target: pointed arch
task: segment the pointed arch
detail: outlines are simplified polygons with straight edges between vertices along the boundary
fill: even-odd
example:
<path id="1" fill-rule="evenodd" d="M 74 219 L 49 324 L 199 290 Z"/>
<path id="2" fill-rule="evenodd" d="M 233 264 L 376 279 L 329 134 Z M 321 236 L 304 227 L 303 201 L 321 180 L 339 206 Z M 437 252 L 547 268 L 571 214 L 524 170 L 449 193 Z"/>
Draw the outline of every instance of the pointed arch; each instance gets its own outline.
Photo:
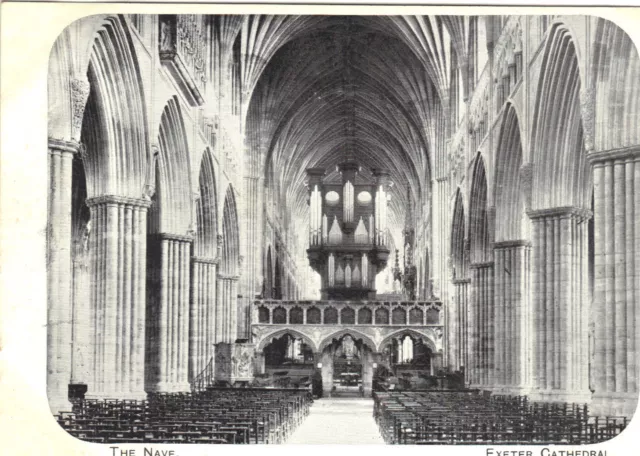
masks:
<path id="1" fill-rule="evenodd" d="M 223 240 L 223 249 L 220 267 L 220 272 L 227 275 L 236 275 L 238 270 L 239 250 L 239 227 L 235 194 L 233 187 L 229 185 L 226 192 L 223 210 L 222 228 Z"/>
<path id="2" fill-rule="evenodd" d="M 81 140 L 86 149 L 85 169 L 87 177 L 87 190 L 89 198 L 104 195 L 114 195 L 137 198 L 142 196 L 149 147 L 147 118 L 145 108 L 146 104 L 140 70 L 131 37 L 122 17 L 118 16 L 106 18 L 103 27 L 96 33 L 87 72 L 90 89 L 82 125 Z"/>
<path id="3" fill-rule="evenodd" d="M 519 122 L 517 113 L 513 105 L 509 103 L 506 107 L 499 138 L 496 156 L 496 165 L 494 189 L 494 199 L 496 207 L 496 241 L 528 239 L 530 235 L 529 221 L 526 212 L 520 169 L 523 163 L 523 154 Z"/>
<path id="4" fill-rule="evenodd" d="M 425 334 L 410 328 L 404 328 L 393 332 L 389 334 L 383 339 L 379 345 L 379 350 L 382 350 L 385 345 L 391 342 L 394 338 L 407 335 L 415 339 L 422 339 L 434 354 L 438 352 L 435 341 L 432 340 L 432 338 Z"/>
<path id="5" fill-rule="evenodd" d="M 268 344 L 274 339 L 280 338 L 285 335 L 289 335 L 295 338 L 302 339 L 306 345 L 307 345 L 312 349 L 315 354 L 316 350 L 316 344 L 312 341 L 310 337 L 303 333 L 293 329 L 287 328 L 275 331 L 264 336 L 257 345 L 256 349 L 259 353 L 263 351 Z"/>
<path id="6" fill-rule="evenodd" d="M 360 339 L 374 352 L 378 351 L 377 350 L 377 346 L 373 340 L 368 336 L 356 330 L 350 329 L 342 329 L 324 338 L 322 342 L 318 345 L 318 352 L 322 353 L 326 347 L 332 343 L 334 339 L 339 339 L 346 335 L 350 335 L 356 341 Z"/>
<path id="7" fill-rule="evenodd" d="M 465 254 L 465 215 L 463 199 L 461 190 L 458 188 L 456 192 L 451 229 L 450 249 L 450 253 L 453 269 L 452 274 L 454 279 L 467 277 L 468 271 L 468 258 Z"/>
<path id="8" fill-rule="evenodd" d="M 158 191 L 160 231 L 169 233 L 184 234 L 189 230 L 191 219 L 191 199 L 190 157 L 186 133 L 181 110 L 177 97 L 173 96 L 167 103 L 162 113 L 158 139 L 159 149 L 158 163 L 159 171 L 156 186 Z"/>
<path id="9" fill-rule="evenodd" d="M 594 110 L 595 118 L 595 135 L 593 147 L 594 151 L 602 151 L 622 148 L 634 145 L 640 144 L 640 86 L 637 82 L 640 78 L 640 60 L 637 49 L 625 31 L 610 21 L 598 18 L 595 32 L 592 77 L 596 92 L 594 100 L 587 101 L 594 104 L 587 108 Z"/>
<path id="10" fill-rule="evenodd" d="M 215 258 L 217 254 L 217 236 L 218 232 L 217 221 L 218 208 L 217 191 L 217 183 L 211 150 L 207 147 L 203 155 L 200 167 L 199 178 L 199 187 L 200 197 L 196 204 L 197 229 L 197 233 L 194 245 L 194 252 L 197 257 Z"/>
<path id="11" fill-rule="evenodd" d="M 589 203 L 591 181 L 590 170 L 584 153 L 582 121 L 580 107 L 581 80 L 574 38 L 562 23 L 553 23 L 546 42 L 538 85 L 531 138 L 531 155 L 534 166 L 532 205 L 534 210 L 557 207 L 573 206 L 587 208 Z"/>
<path id="12" fill-rule="evenodd" d="M 486 171 L 483 157 L 479 153 L 475 161 L 472 181 L 470 193 L 469 228 L 470 260 L 473 263 L 488 261 L 490 256 L 490 242 L 489 223 L 487 211 L 487 184 Z"/>
<path id="13" fill-rule="evenodd" d="M 71 27 L 67 27 L 58 37 L 53 45 L 49 58 L 49 65 L 47 86 L 48 102 L 48 129 L 49 137 L 63 138 L 73 140 L 79 140 L 73 136 L 73 109 L 72 105 L 69 101 L 71 98 L 71 77 L 73 70 L 72 56 L 73 50 L 70 37 Z"/>

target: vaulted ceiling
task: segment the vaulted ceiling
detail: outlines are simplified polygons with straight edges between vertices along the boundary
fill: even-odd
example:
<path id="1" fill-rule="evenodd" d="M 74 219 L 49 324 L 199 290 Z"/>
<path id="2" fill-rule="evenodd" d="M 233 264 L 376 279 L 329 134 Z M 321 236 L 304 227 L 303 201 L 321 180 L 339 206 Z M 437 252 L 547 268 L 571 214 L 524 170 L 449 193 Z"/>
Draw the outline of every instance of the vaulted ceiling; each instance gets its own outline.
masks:
<path id="1" fill-rule="evenodd" d="M 261 71 L 252 93 L 247 118 L 248 142 L 259 157 L 268 184 L 281 193 L 294 217 L 305 217 L 307 210 L 304 184 L 306 167 L 325 167 L 330 173 L 348 154 L 368 168 L 389 168 L 394 186 L 391 202 L 390 223 L 398 227 L 402 225 L 406 203 L 406 186 L 410 185 L 415 202 L 430 183 L 430 156 L 442 135 L 442 107 L 446 102 L 451 55 L 450 49 L 459 34 L 465 42 L 465 19 L 457 26 L 455 20 L 432 17 L 405 17 L 309 16 L 302 18 L 290 17 L 287 28 L 294 32 L 279 34 L 280 45 Z M 304 27 L 295 21 L 305 20 Z"/>

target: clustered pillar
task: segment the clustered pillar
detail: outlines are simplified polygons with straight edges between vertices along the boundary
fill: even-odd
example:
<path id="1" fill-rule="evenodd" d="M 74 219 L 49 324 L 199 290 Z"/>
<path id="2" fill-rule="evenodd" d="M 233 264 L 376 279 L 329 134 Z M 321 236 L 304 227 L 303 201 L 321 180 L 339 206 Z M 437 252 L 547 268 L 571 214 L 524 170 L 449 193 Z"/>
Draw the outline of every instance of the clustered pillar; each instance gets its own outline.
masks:
<path id="1" fill-rule="evenodd" d="M 88 396 L 96 398 L 116 397 L 121 398 L 146 398 L 144 385 L 145 347 L 146 238 L 147 212 L 149 201 L 115 196 L 102 196 L 86 200 L 91 212 L 92 230 L 90 251 L 94 252 L 91 256 L 91 287 L 93 347 L 93 387 Z"/>
<path id="2" fill-rule="evenodd" d="M 237 309 L 238 281 L 239 277 L 234 275 L 218 274 L 218 282 L 216 290 L 216 325 L 215 342 L 234 343 L 237 338 Z"/>
<path id="3" fill-rule="evenodd" d="M 262 284 L 259 279 L 262 262 L 261 251 L 262 253 L 262 244 L 263 188 L 263 178 L 255 176 L 245 176 L 245 183 L 246 207 L 247 215 L 245 220 L 246 238 L 246 245 L 252 247 L 246 249 L 246 266 L 243 270 L 242 291 L 244 298 L 239 304 L 244 314 L 250 312 L 251 304 L 255 296 L 261 294 Z M 238 333 L 242 338 L 249 338 L 251 326 L 251 322 L 241 318 L 238 322 L 239 326 Z"/>
<path id="4" fill-rule="evenodd" d="M 595 243 L 594 266 L 594 318 L 595 328 L 594 351 L 594 412 L 604 414 L 623 414 L 630 415 L 634 412 L 638 399 L 638 349 L 640 341 L 640 332 L 637 325 L 640 299 L 640 283 L 638 269 L 640 262 L 640 170 L 640 147 L 630 149 L 594 153 L 589 156 L 593 167 L 594 183 L 594 238 Z"/>
<path id="5" fill-rule="evenodd" d="M 192 237 L 162 233 L 155 236 L 154 244 L 159 250 L 160 258 L 158 283 L 159 299 L 149 301 L 149 321 L 150 329 L 148 349 L 149 362 L 148 385 L 149 391 L 162 392 L 174 392 L 189 391 L 188 374 L 189 326 L 189 300 L 191 251 Z"/>
<path id="6" fill-rule="evenodd" d="M 362 354 L 363 358 L 362 377 L 362 381 L 363 391 L 364 397 L 370 397 L 372 391 L 373 381 L 373 365 L 374 357 L 372 352 L 367 348 L 363 346 Z"/>
<path id="7" fill-rule="evenodd" d="M 529 386 L 532 373 L 530 364 L 531 352 L 530 347 L 533 328 L 531 322 L 532 317 L 530 295 L 531 282 L 530 267 L 531 246 L 529 241 L 522 240 L 498 242 L 494 247 L 495 275 L 495 345 L 494 376 L 495 384 L 506 393 L 518 394 L 526 391 Z"/>
<path id="8" fill-rule="evenodd" d="M 450 332 L 451 347 L 450 350 L 454 368 L 459 370 L 462 365 L 466 369 L 469 364 L 468 355 L 468 340 L 467 327 L 468 323 L 467 319 L 468 305 L 468 291 L 470 279 L 454 279 L 453 284 L 455 289 L 454 294 L 455 318 L 449 319 L 452 321 L 451 328 L 454 330 Z"/>
<path id="9" fill-rule="evenodd" d="M 469 318 L 471 330 L 470 339 L 470 381 L 472 385 L 492 386 L 493 354 L 493 346 L 494 302 L 493 294 L 494 290 L 493 283 L 494 278 L 493 271 L 493 261 L 470 264 L 471 272 L 472 310 Z"/>
<path id="10" fill-rule="evenodd" d="M 529 215 L 533 223 L 534 250 L 532 294 L 534 323 L 533 397 L 537 399 L 560 400 L 571 402 L 587 402 L 590 398 L 588 387 L 588 255 L 588 229 L 589 211 L 574 206 L 533 211 Z"/>
<path id="11" fill-rule="evenodd" d="M 321 360 L 322 368 L 321 373 L 323 389 L 323 397 L 331 397 L 333 388 L 333 354 L 332 349 L 333 348 L 329 347 L 324 349 L 321 356 Z"/>
<path id="12" fill-rule="evenodd" d="M 73 267 L 72 282 L 73 286 L 72 297 L 73 319 L 72 336 L 72 348 L 73 346 L 70 384 L 89 383 L 91 379 L 92 340 L 93 334 L 89 324 L 85 323 L 91 321 L 91 293 L 90 289 L 91 283 L 90 254 L 87 241 L 91 235 L 90 230 L 91 221 L 89 222 L 81 238 L 74 240 L 72 247 L 74 251 L 73 258 Z"/>
<path id="13" fill-rule="evenodd" d="M 71 409 L 68 399 L 68 388 L 71 372 L 71 290 L 70 286 L 71 268 L 71 204 L 72 164 L 73 156 L 78 150 L 78 143 L 49 139 L 49 192 L 48 207 L 49 217 L 47 247 L 48 277 L 48 309 L 47 320 L 48 326 L 47 349 L 47 392 L 51 409 L 55 411 Z"/>
<path id="14" fill-rule="evenodd" d="M 207 367 L 214 356 L 215 326 L 215 307 L 217 268 L 218 261 L 214 259 L 192 257 L 192 291 L 190 317 L 190 343 L 189 380 L 192 381 Z"/>
<path id="15" fill-rule="evenodd" d="M 403 337 L 395 337 L 397 351 L 396 354 L 397 359 L 397 363 L 402 363 L 404 362 L 403 343 Z"/>

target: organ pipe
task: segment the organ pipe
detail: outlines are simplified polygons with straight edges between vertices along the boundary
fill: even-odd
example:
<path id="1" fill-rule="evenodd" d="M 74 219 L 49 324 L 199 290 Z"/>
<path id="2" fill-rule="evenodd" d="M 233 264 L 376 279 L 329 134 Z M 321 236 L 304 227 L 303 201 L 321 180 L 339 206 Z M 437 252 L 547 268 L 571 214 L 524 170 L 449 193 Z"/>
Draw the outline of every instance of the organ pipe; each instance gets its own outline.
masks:
<path id="1" fill-rule="evenodd" d="M 342 265 L 338 265 L 338 266 L 336 269 L 336 275 L 335 279 L 337 283 L 344 283 L 345 277 L 344 269 L 343 269 Z"/>
<path id="2" fill-rule="evenodd" d="M 351 276 L 354 284 L 361 283 L 361 279 L 360 270 L 357 264 L 356 264 L 353 269 Z"/>
<path id="3" fill-rule="evenodd" d="M 380 184 L 376 197 L 376 209 L 375 213 L 376 219 L 376 237 L 377 235 L 376 243 L 379 245 L 385 245 L 386 243 L 385 235 L 387 223 L 387 200 L 386 193 L 383 186 Z"/>
<path id="4" fill-rule="evenodd" d="M 328 226 L 327 218 L 326 214 L 322 216 L 322 243 L 325 244 L 327 243 L 328 235 L 328 231 L 327 224 Z"/>
<path id="5" fill-rule="evenodd" d="M 363 254 L 362 257 L 361 261 L 362 279 L 362 286 L 364 287 L 368 285 L 368 259 L 366 254 Z"/>
<path id="6" fill-rule="evenodd" d="M 362 218 L 361 216 L 359 222 L 355 231 L 355 243 L 358 244 L 366 244 L 369 238 L 369 234 L 367 231 Z"/>
<path id="7" fill-rule="evenodd" d="M 353 185 L 350 181 L 346 181 L 344 185 L 343 196 L 343 211 L 344 221 L 349 223 L 353 221 L 354 213 L 354 189 Z"/>
<path id="8" fill-rule="evenodd" d="M 332 244 L 340 244 L 342 241 L 342 231 L 340 227 L 336 216 L 334 216 L 334 220 L 332 224 L 332 226 L 329 232 L 329 243 Z"/>
<path id="9" fill-rule="evenodd" d="M 335 257 L 332 252 L 329 256 L 328 262 L 329 282 L 329 286 L 333 286 L 335 283 Z"/>
<path id="10" fill-rule="evenodd" d="M 372 244 L 374 243 L 375 232 L 374 231 L 374 219 L 373 214 L 370 214 L 369 217 L 369 233 L 368 231 L 369 239 L 369 243 Z"/>
<path id="11" fill-rule="evenodd" d="M 310 200 L 310 245 L 318 245 L 321 241 L 322 219 L 322 201 L 320 192 L 317 185 L 315 185 L 311 193 Z"/>

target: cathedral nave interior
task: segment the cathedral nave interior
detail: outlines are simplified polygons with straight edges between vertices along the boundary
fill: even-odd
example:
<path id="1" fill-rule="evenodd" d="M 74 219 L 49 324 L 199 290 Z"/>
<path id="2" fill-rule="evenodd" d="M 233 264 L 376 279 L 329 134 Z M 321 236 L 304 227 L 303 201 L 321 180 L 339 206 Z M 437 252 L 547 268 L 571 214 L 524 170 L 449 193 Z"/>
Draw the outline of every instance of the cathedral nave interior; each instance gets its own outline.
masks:
<path id="1" fill-rule="evenodd" d="M 285 442 L 319 401 L 333 398 L 374 399 L 377 425 L 386 443 L 540 441 L 587 443 L 612 437 L 625 427 L 637 407 L 640 294 L 640 164 L 640 58 L 629 36 L 612 22 L 592 16 L 354 16 L 186 15 L 94 15 L 67 26 L 52 48 L 48 80 L 49 106 L 48 296 L 47 387 L 51 410 L 72 434 L 96 442 L 127 441 L 241 443 Z M 108 417 L 185 407 L 197 424 L 210 412 L 227 407 L 234 420 L 218 428 L 203 426 L 169 432 L 172 416 L 149 432 L 84 429 L 73 417 Z M 459 405 L 490 414 L 510 409 L 534 423 L 541 412 L 555 425 L 520 434 L 510 422 L 464 434 L 453 425 Z M 396 425 L 395 407 L 411 411 L 419 423 Z M 433 434 L 444 426 L 425 404 L 440 404 L 449 430 Z M 258 417 L 260 404 L 280 409 L 276 418 Z"/>

